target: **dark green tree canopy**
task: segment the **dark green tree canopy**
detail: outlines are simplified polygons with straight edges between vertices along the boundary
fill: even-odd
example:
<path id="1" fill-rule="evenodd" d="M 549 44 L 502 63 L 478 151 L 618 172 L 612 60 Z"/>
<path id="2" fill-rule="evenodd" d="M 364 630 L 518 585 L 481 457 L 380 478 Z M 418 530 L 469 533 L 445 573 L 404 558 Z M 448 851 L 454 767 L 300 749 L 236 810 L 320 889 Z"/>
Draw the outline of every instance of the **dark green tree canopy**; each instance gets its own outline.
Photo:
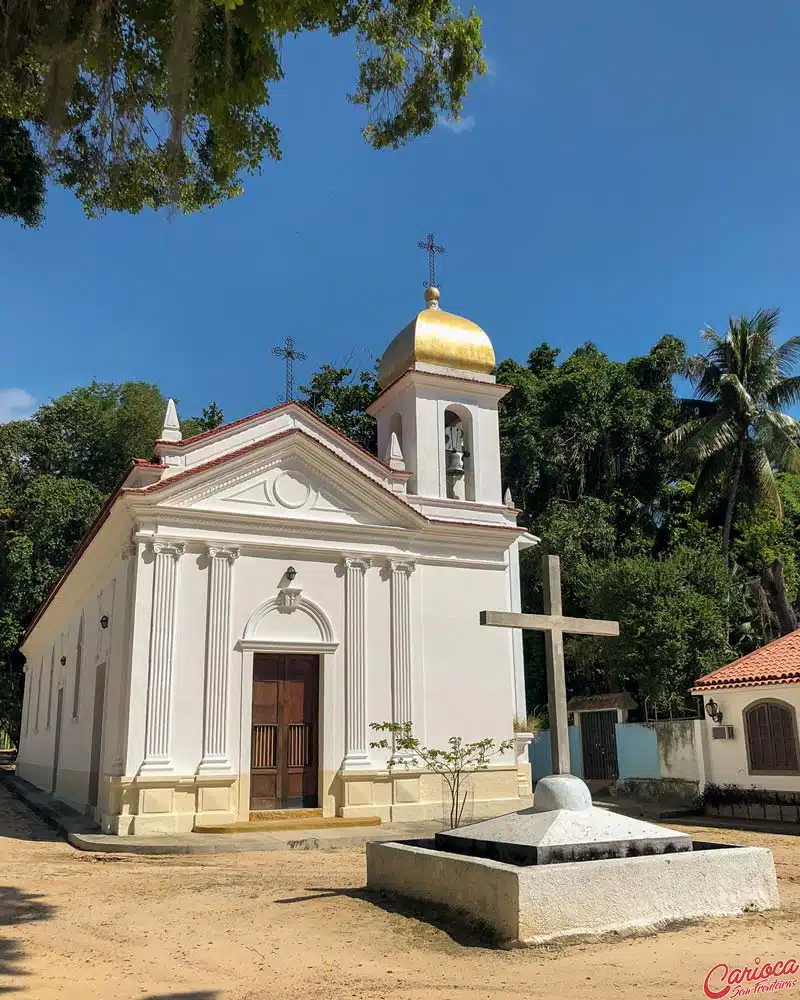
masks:
<path id="1" fill-rule="evenodd" d="M 284 79 L 280 52 L 285 37 L 322 30 L 335 37 L 354 34 L 358 55 L 357 79 L 349 100 L 365 109 L 364 139 L 375 148 L 394 148 L 433 129 L 439 115 L 458 116 L 469 82 L 484 70 L 480 20 L 474 12 L 464 15 L 448 0 L 123 0 L 31 0 L 0 5 L 0 212 L 35 226 L 42 216 L 45 176 L 75 192 L 91 217 L 109 210 L 133 212 L 167 205 L 188 213 L 240 193 L 242 176 L 257 171 L 265 158 L 281 159 L 280 128 L 267 114 L 273 85 Z"/>

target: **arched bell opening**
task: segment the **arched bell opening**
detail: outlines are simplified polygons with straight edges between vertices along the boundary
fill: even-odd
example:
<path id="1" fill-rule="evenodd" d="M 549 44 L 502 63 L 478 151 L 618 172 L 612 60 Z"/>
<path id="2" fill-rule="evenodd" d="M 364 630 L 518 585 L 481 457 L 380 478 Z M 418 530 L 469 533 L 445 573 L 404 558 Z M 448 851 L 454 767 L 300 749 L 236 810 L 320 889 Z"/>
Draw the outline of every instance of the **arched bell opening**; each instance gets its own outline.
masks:
<path id="1" fill-rule="evenodd" d="M 472 457 L 472 427 L 471 416 L 468 410 L 457 406 L 449 406 L 444 412 L 444 441 L 446 496 L 452 499 L 475 500 L 474 468 Z"/>

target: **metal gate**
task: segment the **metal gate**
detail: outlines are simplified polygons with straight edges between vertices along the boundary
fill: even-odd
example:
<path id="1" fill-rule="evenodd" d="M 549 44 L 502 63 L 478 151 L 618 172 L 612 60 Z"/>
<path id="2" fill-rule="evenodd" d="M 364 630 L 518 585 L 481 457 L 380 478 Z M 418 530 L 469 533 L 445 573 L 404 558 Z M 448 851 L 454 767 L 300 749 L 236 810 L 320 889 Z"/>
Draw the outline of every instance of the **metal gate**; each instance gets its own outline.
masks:
<path id="1" fill-rule="evenodd" d="M 580 712 L 580 726 L 583 761 L 583 777 L 587 780 L 597 779 L 608 780 L 616 780 L 618 776 L 616 733 L 617 710 L 612 710 Z"/>

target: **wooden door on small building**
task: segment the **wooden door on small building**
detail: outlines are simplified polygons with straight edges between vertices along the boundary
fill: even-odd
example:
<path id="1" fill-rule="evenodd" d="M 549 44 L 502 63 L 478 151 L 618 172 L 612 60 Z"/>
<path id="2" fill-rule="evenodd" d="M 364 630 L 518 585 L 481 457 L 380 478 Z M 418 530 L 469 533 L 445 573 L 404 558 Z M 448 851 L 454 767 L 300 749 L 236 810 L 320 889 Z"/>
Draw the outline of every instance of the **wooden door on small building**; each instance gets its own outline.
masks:
<path id="1" fill-rule="evenodd" d="M 253 673 L 250 808 L 254 810 L 311 807 L 318 806 L 318 745 L 319 657 L 307 654 L 258 654 L 254 654 Z"/>
<path id="2" fill-rule="evenodd" d="M 585 780 L 616 780 L 618 776 L 616 733 L 617 710 L 580 711 L 580 725 L 583 766 L 583 776 Z"/>

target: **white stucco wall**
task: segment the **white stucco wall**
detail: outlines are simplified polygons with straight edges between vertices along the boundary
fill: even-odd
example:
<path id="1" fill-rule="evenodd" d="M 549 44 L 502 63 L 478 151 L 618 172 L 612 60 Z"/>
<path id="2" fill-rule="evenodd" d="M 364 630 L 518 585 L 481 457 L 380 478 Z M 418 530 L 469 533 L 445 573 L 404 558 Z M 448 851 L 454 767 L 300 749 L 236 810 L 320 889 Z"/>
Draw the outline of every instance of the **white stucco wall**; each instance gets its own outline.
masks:
<path id="1" fill-rule="evenodd" d="M 100 775 L 109 769 L 116 749 L 122 669 L 122 648 L 126 622 L 126 567 L 121 557 L 121 547 L 113 544 L 118 540 L 116 526 L 111 526 L 106 536 L 91 547 L 74 571 L 71 586 L 60 591 L 24 650 L 27 659 L 24 703 L 17 774 L 44 789 L 51 790 L 55 758 L 58 689 L 64 688 L 56 792 L 57 797 L 82 811 L 87 803 L 92 740 L 94 702 L 98 665 L 106 663 L 104 732 L 101 746 Z M 83 644 L 76 712 L 73 716 L 77 675 L 77 645 L 81 614 L 84 619 Z M 54 649 L 54 678 L 51 692 L 49 680 L 51 653 Z M 36 715 L 40 671 L 42 675 L 38 725 Z M 100 618 L 108 616 L 108 628 L 101 628 Z M 50 726 L 48 722 L 48 700 L 50 700 Z M 63 655 L 67 663 L 59 664 Z"/>
<path id="2" fill-rule="evenodd" d="M 508 739 L 512 733 L 514 712 L 512 630 L 484 627 L 479 624 L 479 610 L 506 608 L 509 600 L 507 574 L 498 570 L 480 570 L 428 565 L 421 568 L 424 606 L 425 737 L 431 745 L 444 746 L 450 736 L 460 736 L 469 741 L 490 737 L 496 740 Z M 504 759 L 513 760 L 513 750 Z"/>
<path id="3" fill-rule="evenodd" d="M 702 691 L 704 704 L 713 698 L 723 713 L 723 724 L 734 726 L 734 738 L 730 740 L 715 740 L 711 738 L 712 721 L 708 718 L 703 724 L 703 739 L 705 766 L 705 781 L 721 785 L 729 783 L 744 787 L 800 792 L 800 776 L 788 774 L 765 775 L 753 774 L 749 771 L 743 711 L 752 703 L 765 699 L 776 699 L 792 706 L 795 712 L 795 721 L 800 715 L 800 683 L 789 684 Z"/>
<path id="4" fill-rule="evenodd" d="M 700 748 L 695 746 L 695 720 L 664 720 L 655 723 L 658 745 L 660 770 L 662 778 L 690 781 L 698 781 L 700 776 L 698 761 Z"/>

